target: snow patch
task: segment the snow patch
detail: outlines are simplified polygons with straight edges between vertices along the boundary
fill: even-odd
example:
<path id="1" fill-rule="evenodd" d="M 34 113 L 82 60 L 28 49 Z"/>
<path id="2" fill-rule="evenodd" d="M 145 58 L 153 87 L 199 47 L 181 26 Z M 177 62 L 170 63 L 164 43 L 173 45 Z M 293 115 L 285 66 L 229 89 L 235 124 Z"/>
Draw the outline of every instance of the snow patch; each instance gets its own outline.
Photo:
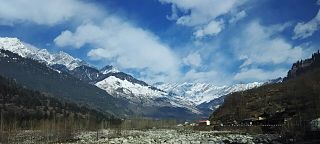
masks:
<path id="1" fill-rule="evenodd" d="M 197 105 L 204 103 L 207 103 L 222 96 L 235 92 L 242 91 L 250 89 L 261 86 L 264 83 L 256 82 L 252 82 L 254 83 L 242 84 L 237 84 L 229 86 L 217 86 L 212 84 L 206 83 L 175 83 L 163 84 L 155 85 L 156 87 L 165 91 L 168 92 L 176 94 L 174 97 L 179 97 L 186 100 L 194 102 Z"/>
<path id="2" fill-rule="evenodd" d="M 193 102 L 182 99 L 179 97 L 170 97 L 168 93 L 156 89 L 152 89 L 151 86 L 147 86 L 141 85 L 137 83 L 133 83 L 129 81 L 120 79 L 114 76 L 110 76 L 95 84 L 98 87 L 104 90 L 112 95 L 117 97 L 121 97 L 129 100 L 132 102 L 143 102 L 145 105 L 160 106 L 180 107 L 185 108 L 189 110 L 193 113 L 200 114 L 199 110 L 197 109 L 195 104 Z M 163 98 L 164 102 L 159 103 L 155 100 L 159 98 Z"/>
<path id="3" fill-rule="evenodd" d="M 19 55 L 22 57 L 29 58 L 36 60 L 40 62 L 43 62 L 48 65 L 59 64 L 65 65 L 69 70 L 72 70 L 77 67 L 85 64 L 82 60 L 75 58 L 74 58 L 68 54 L 61 51 L 59 53 L 53 54 L 49 53 L 46 49 L 39 49 L 29 44 L 21 42 L 20 40 L 16 38 L 0 37 L 0 49 L 2 49 L 10 51 Z"/>
<path id="4" fill-rule="evenodd" d="M 116 91 L 121 91 L 125 94 L 130 95 L 134 95 L 140 97 L 162 97 L 167 94 L 165 93 L 160 91 L 154 90 L 147 86 L 143 86 L 139 84 L 130 82 L 126 80 L 122 80 L 114 76 L 111 76 L 95 84 L 98 87 L 102 89 L 103 89 L 109 93 L 114 93 L 116 89 Z"/>
<path id="5" fill-rule="evenodd" d="M 103 71 L 102 70 L 102 74 L 115 73 L 121 72 L 118 70 L 118 69 L 112 66 L 111 67 L 110 69 L 107 69 Z"/>

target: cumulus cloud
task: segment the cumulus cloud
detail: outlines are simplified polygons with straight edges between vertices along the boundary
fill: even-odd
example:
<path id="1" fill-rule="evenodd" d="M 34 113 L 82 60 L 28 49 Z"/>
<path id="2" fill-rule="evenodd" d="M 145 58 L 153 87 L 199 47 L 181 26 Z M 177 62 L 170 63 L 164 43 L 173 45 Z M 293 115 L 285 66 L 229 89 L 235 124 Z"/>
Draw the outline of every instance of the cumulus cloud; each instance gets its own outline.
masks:
<path id="1" fill-rule="evenodd" d="M 71 46 L 75 48 L 80 48 L 87 43 L 91 43 L 92 42 L 97 43 L 101 42 L 104 37 L 105 39 L 106 32 L 99 26 L 95 25 L 91 23 L 86 23 L 88 24 L 85 24 L 78 26 L 75 33 L 72 32 L 68 30 L 62 32 L 58 37 L 54 39 L 55 44 L 60 47 Z"/>
<path id="2" fill-rule="evenodd" d="M 273 30 L 267 29 L 269 28 L 262 26 L 259 22 L 255 21 L 247 26 L 243 31 L 240 37 L 235 39 L 234 47 L 236 51 L 237 56 L 244 61 L 242 67 L 248 66 L 254 64 L 265 64 L 270 63 L 274 64 L 287 63 L 291 63 L 305 56 L 304 52 L 302 47 L 296 47 L 286 41 L 282 38 L 276 36 L 274 31 L 276 31 L 275 27 L 269 27 Z"/>
<path id="3" fill-rule="evenodd" d="M 184 64 L 192 66 L 197 67 L 201 66 L 202 61 L 201 57 L 199 53 L 193 53 L 189 54 L 186 58 L 183 59 Z"/>
<path id="4" fill-rule="evenodd" d="M 309 56 L 311 52 L 306 50 L 301 46 L 295 46 L 284 40 L 284 39 L 277 35 L 278 32 L 284 29 L 284 28 L 277 25 L 273 26 L 264 27 L 258 21 L 253 21 L 244 29 L 238 38 L 235 38 L 233 45 L 235 49 L 235 54 L 238 58 L 238 59 L 244 61 L 240 67 L 241 71 L 235 75 L 234 79 L 239 80 L 250 79 L 263 80 L 275 78 L 283 75 L 287 68 L 282 65 L 290 65 L 294 62 L 300 59 L 303 59 Z M 264 66 L 267 65 L 272 65 L 272 68 L 276 68 L 270 70 L 262 69 L 258 69 L 255 67 Z"/>
<path id="5" fill-rule="evenodd" d="M 164 3 L 168 3 L 173 5 L 175 6 L 185 13 L 177 19 L 177 23 L 179 24 L 191 26 L 196 26 L 196 25 L 208 23 L 208 22 L 213 20 L 219 16 L 226 14 L 232 10 L 234 8 L 244 3 L 247 0 L 160 0 L 160 2 Z"/>
<path id="6" fill-rule="evenodd" d="M 121 19 L 115 16 L 110 16 L 105 18 L 104 22 L 100 24 L 86 23 L 81 25 L 73 32 L 67 30 L 63 32 L 54 40 L 55 44 L 61 47 L 71 46 L 77 48 L 82 48 L 85 44 L 95 48 L 89 51 L 88 56 L 92 59 L 106 61 L 114 61 L 119 67 L 127 69 L 136 69 L 142 72 L 148 72 L 149 75 L 156 75 L 160 76 L 165 74 L 168 78 L 173 77 L 179 74 L 180 61 L 167 45 L 161 42 L 157 36 L 146 30 L 137 27 L 128 22 Z"/>
<path id="7" fill-rule="evenodd" d="M 213 84 L 222 86 L 223 85 L 228 85 L 232 83 L 232 78 L 230 78 L 227 74 L 223 73 L 222 72 L 218 70 L 212 69 L 205 71 L 198 71 L 194 69 L 191 69 L 182 76 L 181 77 L 179 80 L 181 81 L 179 82 L 190 82 L 211 83 Z"/>
<path id="8" fill-rule="evenodd" d="M 286 24 L 264 27 L 258 22 L 252 22 L 243 30 L 241 35 L 236 37 L 233 44 L 234 50 L 235 60 L 223 59 L 215 57 L 216 61 L 211 61 L 204 56 L 208 51 L 191 53 L 186 56 L 178 56 L 169 46 L 164 43 L 155 35 L 149 31 L 132 24 L 130 21 L 123 19 L 116 15 L 108 15 L 106 11 L 102 11 L 96 5 L 79 0 L 12 0 L 8 1 L 0 0 L 0 24 L 12 24 L 26 22 L 42 25 L 55 25 L 66 21 L 77 22 L 73 24 L 73 28 L 64 31 L 54 39 L 55 44 L 60 47 L 69 47 L 77 49 L 85 47 L 91 50 L 86 54 L 90 59 L 114 64 L 122 69 L 133 69 L 139 71 L 139 77 L 152 82 L 163 81 L 167 82 L 174 81 L 190 81 L 223 83 L 227 81 L 238 80 L 264 80 L 281 76 L 286 73 L 287 69 L 278 65 L 289 64 L 310 54 L 303 50 L 303 46 L 294 46 L 276 34 L 287 28 L 291 24 Z M 243 18 L 247 15 L 245 10 L 241 10 L 241 6 L 249 0 L 158 0 L 163 3 L 170 4 L 172 8 L 172 14 L 166 18 L 174 21 L 178 24 L 190 27 L 194 29 L 194 37 L 201 38 L 208 36 L 217 36 L 230 23 L 235 23 Z M 303 23 L 298 23 L 295 29 L 295 38 L 305 38 L 312 35 L 319 27 L 319 11 L 317 16 L 309 22 Z M 243 61 L 239 73 L 228 76 L 221 69 L 228 63 L 239 62 L 238 60 Z M 183 64 L 191 66 L 191 70 L 184 73 L 179 72 Z M 267 64 L 276 65 L 277 69 L 264 69 L 258 66 Z M 203 65 L 208 65 L 208 60 L 212 64 L 200 70 L 197 68 Z M 212 50 L 212 45 L 208 43 L 211 47 L 207 49 Z M 181 60 L 180 61 L 180 57 L 185 57 Z M 222 46 L 217 43 L 218 47 Z"/>
<path id="9" fill-rule="evenodd" d="M 1 5 L 0 6 L 0 24 L 6 24 L 10 25 L 15 23 L 24 22 L 29 22 L 44 25 L 52 25 L 74 18 L 85 19 L 94 16 L 100 15 L 101 13 L 98 7 L 91 4 L 85 3 L 83 1 L 75 0 L 8 0 L 0 0 Z"/>
<path id="10" fill-rule="evenodd" d="M 212 82 L 218 77 L 218 73 L 217 72 L 212 70 L 213 71 L 209 71 L 201 72 L 191 69 L 193 70 L 188 71 L 185 75 L 183 79 L 185 80 L 183 81 L 189 81 L 204 82 L 208 82 L 208 81 Z"/>
<path id="11" fill-rule="evenodd" d="M 320 27 L 320 9 L 317 14 L 314 18 L 309 21 L 305 23 L 306 22 L 301 22 L 296 25 L 294 29 L 294 34 L 293 39 L 302 39 L 312 36 Z"/>
<path id="12" fill-rule="evenodd" d="M 212 21 L 208 24 L 200 28 L 195 32 L 194 31 L 194 36 L 197 38 L 201 38 L 205 36 L 209 36 L 216 35 L 221 32 L 224 26 L 224 24 L 222 20 L 220 21 Z"/>
<path id="13" fill-rule="evenodd" d="M 286 69 L 277 69 L 273 71 L 270 71 L 257 68 L 252 68 L 254 69 L 244 69 L 242 70 L 234 76 L 234 79 L 240 81 L 263 81 L 268 80 L 279 77 L 282 77 L 286 75 L 288 70 Z"/>
<path id="14" fill-rule="evenodd" d="M 243 4 L 249 0 L 159 0 L 160 2 L 172 5 L 174 9 L 172 11 L 172 16 L 177 24 L 188 26 L 196 28 L 195 37 L 201 37 L 205 35 L 216 35 L 221 31 L 223 27 L 222 23 L 217 20 L 218 17 L 228 14 L 232 11 L 236 9 Z M 181 15 L 178 15 L 178 9 L 180 13 L 181 11 Z M 241 16 L 244 14 L 242 13 L 239 15 Z"/>

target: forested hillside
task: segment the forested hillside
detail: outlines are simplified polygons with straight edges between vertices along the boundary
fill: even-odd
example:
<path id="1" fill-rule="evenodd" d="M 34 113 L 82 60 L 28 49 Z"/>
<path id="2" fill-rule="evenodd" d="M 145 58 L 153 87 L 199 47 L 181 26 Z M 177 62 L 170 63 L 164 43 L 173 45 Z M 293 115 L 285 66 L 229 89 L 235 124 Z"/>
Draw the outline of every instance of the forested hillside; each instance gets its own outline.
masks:
<path id="1" fill-rule="evenodd" d="M 271 84 L 243 92 L 237 92 L 230 95 L 226 98 L 224 104 L 213 113 L 210 120 L 217 120 L 223 122 L 231 122 L 235 120 L 240 121 L 247 118 L 259 117 L 261 115 L 267 115 L 271 118 L 273 116 L 278 116 L 283 118 L 288 117 L 301 117 L 306 120 L 310 120 L 315 118 L 320 117 L 320 70 L 319 68 L 308 72 L 304 74 L 297 78 L 289 80 L 283 83 Z"/>
<path id="2" fill-rule="evenodd" d="M 97 109 L 100 109 L 106 112 L 112 113 L 116 113 L 122 115 L 125 113 L 130 113 L 126 107 L 122 107 L 127 104 L 120 100 L 113 97 L 106 92 L 93 85 L 87 83 L 82 81 L 67 73 L 57 71 L 53 69 L 48 67 L 44 64 L 38 62 L 34 60 L 27 58 L 23 58 L 20 56 L 11 52 L 3 50 L 0 50 L 0 75 L 5 77 L 14 79 L 20 84 L 29 89 L 35 90 L 48 93 L 52 95 L 78 103 L 87 104 Z"/>
<path id="3" fill-rule="evenodd" d="M 215 123 L 221 123 L 228 124 L 241 123 L 248 120 L 262 124 L 283 124 L 290 127 L 282 127 L 281 131 L 285 129 L 294 132 L 302 132 L 308 129 L 310 121 L 320 117 L 320 81 L 319 52 L 312 56 L 312 58 L 304 61 L 300 61 L 294 64 L 289 72 L 284 82 L 280 83 L 270 84 L 242 92 L 237 92 L 227 96 L 223 105 L 219 108 L 211 115 L 210 120 Z"/>
<path id="4" fill-rule="evenodd" d="M 50 121 L 51 124 L 67 121 L 71 126 L 75 126 L 77 123 L 79 127 L 87 127 L 85 124 L 89 122 L 92 124 L 97 124 L 101 122 L 119 123 L 119 119 L 115 118 L 110 114 L 86 107 L 86 106 L 64 101 L 64 100 L 55 98 L 47 94 L 42 93 L 38 91 L 29 90 L 18 85 L 16 83 L 14 80 L 9 80 L 0 76 L 0 92 L 1 122 L 1 130 L 15 126 L 17 128 L 34 128 L 40 126 L 40 121 Z"/>

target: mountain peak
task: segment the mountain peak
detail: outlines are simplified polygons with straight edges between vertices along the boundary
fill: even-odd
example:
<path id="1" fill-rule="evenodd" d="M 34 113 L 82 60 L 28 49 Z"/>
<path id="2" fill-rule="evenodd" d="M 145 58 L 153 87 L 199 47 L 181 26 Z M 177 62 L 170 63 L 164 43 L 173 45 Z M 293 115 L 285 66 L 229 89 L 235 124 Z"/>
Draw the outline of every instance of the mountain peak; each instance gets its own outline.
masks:
<path id="1" fill-rule="evenodd" d="M 121 72 L 118 70 L 118 69 L 111 65 L 108 65 L 104 66 L 104 67 L 100 69 L 100 71 L 102 74 L 115 73 Z"/>
<path id="2" fill-rule="evenodd" d="M 70 70 L 82 65 L 86 65 L 87 64 L 83 61 L 79 59 L 75 58 L 68 54 L 62 51 L 58 53 L 52 54 L 45 49 L 40 49 L 28 44 L 21 41 L 18 38 L 0 37 L 0 49 L 2 49 L 10 51 L 19 55 L 22 57 L 30 58 L 38 61 L 43 62 L 48 65 L 52 65 L 59 64 L 64 65 Z"/>
<path id="3" fill-rule="evenodd" d="M 298 61 L 292 65 L 292 67 L 288 72 L 287 77 L 284 78 L 284 81 L 286 81 L 290 79 L 294 78 L 302 74 L 306 73 L 306 72 L 314 69 L 320 67 L 320 54 L 319 49 L 316 53 L 312 54 L 312 56 L 311 58 L 299 61 Z"/>
<path id="4" fill-rule="evenodd" d="M 39 50 L 33 47 L 31 47 L 27 48 L 19 39 L 15 38 L 4 37 L 0 37 L 0 48 L 6 50 L 10 51 L 19 55 L 23 57 L 27 57 L 32 53 L 34 53 Z"/>
<path id="5" fill-rule="evenodd" d="M 2 42 L 11 43 L 21 43 L 21 42 L 18 38 L 14 38 L 13 36 L 13 38 L 9 37 L 0 37 L 0 41 Z"/>
<path id="6" fill-rule="evenodd" d="M 245 84 L 236 84 L 228 86 L 217 86 L 213 84 L 209 83 L 194 83 L 186 82 L 184 83 L 174 83 L 155 85 L 155 87 L 156 87 L 163 90 L 167 92 L 176 94 L 176 95 L 193 102 L 198 105 L 202 103 L 208 102 L 212 100 L 216 99 L 220 97 L 234 92 L 247 90 L 250 89 L 261 86 L 263 83 L 256 82 Z"/>

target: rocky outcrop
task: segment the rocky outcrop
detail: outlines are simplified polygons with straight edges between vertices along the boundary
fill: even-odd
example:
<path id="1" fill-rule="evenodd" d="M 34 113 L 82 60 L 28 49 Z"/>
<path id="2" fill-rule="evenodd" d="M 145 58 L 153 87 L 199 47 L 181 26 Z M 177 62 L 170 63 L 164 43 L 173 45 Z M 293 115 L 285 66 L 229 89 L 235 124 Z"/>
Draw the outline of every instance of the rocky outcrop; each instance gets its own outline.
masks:
<path id="1" fill-rule="evenodd" d="M 314 53 L 311 58 L 304 60 L 297 61 L 297 62 L 293 64 L 291 69 L 289 70 L 286 78 L 284 78 L 284 81 L 286 81 L 290 79 L 294 78 L 306 72 L 307 71 L 314 70 L 312 69 L 319 68 L 320 66 L 320 54 L 318 49 L 317 53 Z"/>

